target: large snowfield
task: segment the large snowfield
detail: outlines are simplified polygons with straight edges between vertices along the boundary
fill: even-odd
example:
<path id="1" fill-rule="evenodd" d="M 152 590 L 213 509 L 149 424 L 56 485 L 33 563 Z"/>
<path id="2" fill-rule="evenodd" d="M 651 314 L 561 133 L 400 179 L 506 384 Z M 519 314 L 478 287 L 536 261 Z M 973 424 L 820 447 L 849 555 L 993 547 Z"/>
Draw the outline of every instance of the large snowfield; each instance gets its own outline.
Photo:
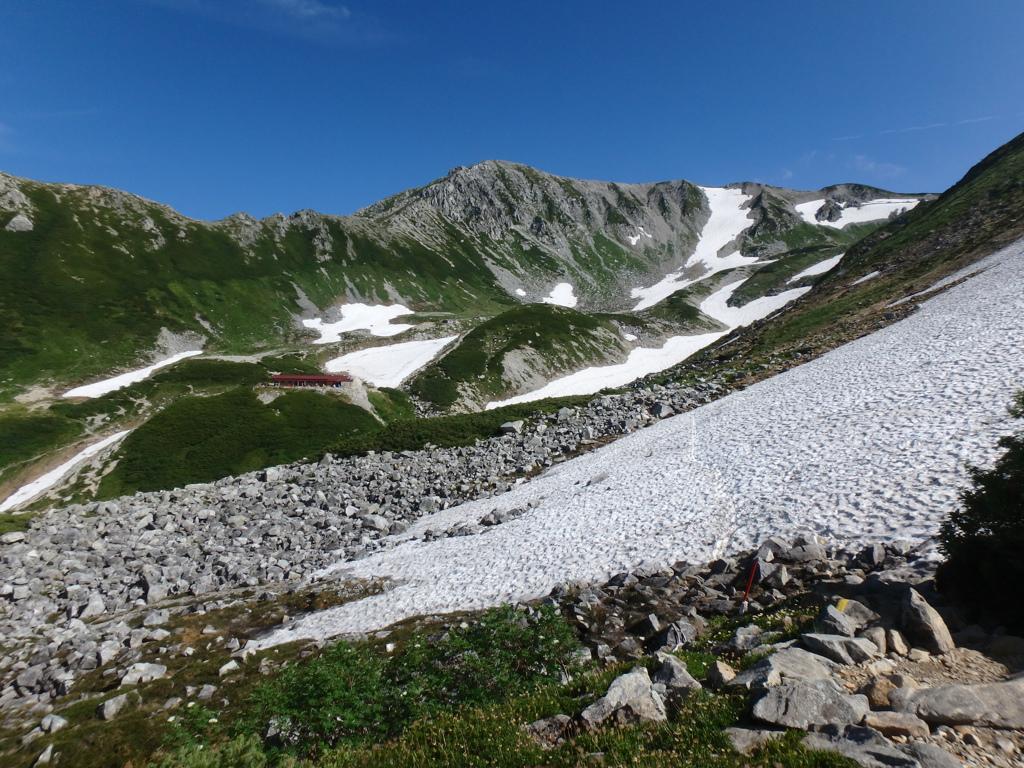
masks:
<path id="1" fill-rule="evenodd" d="M 334 322 L 326 322 L 320 318 L 302 320 L 304 326 L 321 334 L 314 344 L 334 343 L 340 341 L 342 334 L 358 330 L 367 330 L 374 336 L 387 337 L 397 335 L 415 326 L 405 324 L 396 324 L 390 323 L 394 318 L 414 313 L 410 309 L 401 305 L 368 305 L 360 303 L 353 303 L 340 306 L 341 319 Z"/>
<path id="2" fill-rule="evenodd" d="M 404 379 L 430 362 L 440 353 L 442 349 L 455 340 L 457 335 L 438 339 L 414 341 L 359 350 L 328 361 L 325 367 L 328 373 L 345 372 L 358 377 L 378 387 L 398 387 Z"/>
<path id="3" fill-rule="evenodd" d="M 899 199 L 878 199 L 865 202 L 858 207 L 854 206 L 843 206 L 839 220 L 834 222 L 816 220 L 815 215 L 825 202 L 824 198 L 796 205 L 795 208 L 804 220 L 810 224 L 840 229 L 849 224 L 873 222 L 886 219 L 892 214 L 911 209 L 921 201 L 913 198 L 901 198 Z"/>
<path id="4" fill-rule="evenodd" d="M 647 561 L 700 561 L 753 545 L 768 536 L 810 533 L 836 543 L 927 538 L 956 503 L 958 486 L 965 482 L 965 462 L 984 464 L 999 454 L 994 441 L 1015 427 L 1005 410 L 1015 390 L 1024 385 L 1024 240 L 963 272 L 985 271 L 925 303 L 911 316 L 810 362 L 693 411 L 660 422 L 601 449 L 566 462 L 496 498 L 464 504 L 418 521 L 394 548 L 335 568 L 354 577 L 390 576 L 400 585 L 388 592 L 311 615 L 263 640 L 265 646 L 296 639 L 374 630 L 412 615 L 478 608 L 545 594 L 558 582 L 569 579 L 597 580 Z M 536 504 L 522 516 L 473 536 L 448 538 L 428 543 L 418 540 L 426 529 L 443 530 L 461 521 L 476 521 L 493 509 L 521 507 Z"/>

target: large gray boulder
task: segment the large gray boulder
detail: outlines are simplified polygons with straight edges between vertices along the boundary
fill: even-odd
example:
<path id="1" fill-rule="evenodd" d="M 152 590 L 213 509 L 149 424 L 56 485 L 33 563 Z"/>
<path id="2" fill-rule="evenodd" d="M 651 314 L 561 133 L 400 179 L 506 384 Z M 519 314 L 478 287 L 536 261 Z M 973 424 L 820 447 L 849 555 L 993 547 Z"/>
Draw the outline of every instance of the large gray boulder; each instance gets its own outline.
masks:
<path id="1" fill-rule="evenodd" d="M 893 744 L 872 728 L 854 725 L 838 726 L 833 725 L 822 728 L 808 734 L 800 743 L 808 749 L 836 752 L 855 761 L 865 768 L 961 768 L 961 762 L 942 749 L 929 744 L 913 744 L 900 748 Z"/>
<path id="2" fill-rule="evenodd" d="M 661 663 L 653 677 L 653 683 L 663 685 L 668 689 L 687 689 L 698 690 L 702 688 L 701 684 L 689 674 L 686 664 L 678 658 L 669 654 L 658 652 L 655 658 Z"/>
<path id="3" fill-rule="evenodd" d="M 833 680 L 806 680 L 794 684 L 772 688 L 753 707 L 753 716 L 761 721 L 788 728 L 806 729 L 812 725 L 842 725 L 859 723 L 869 711 L 867 696 L 845 694 Z"/>
<path id="4" fill-rule="evenodd" d="M 122 678 L 120 684 L 121 686 L 130 685 L 135 685 L 163 678 L 166 674 L 168 670 L 167 666 L 159 664 L 149 663 L 135 663 L 130 667 Z"/>
<path id="5" fill-rule="evenodd" d="M 5 227 L 5 230 L 11 232 L 19 232 L 32 231 L 34 228 L 33 222 L 23 213 L 19 213 L 10 220 Z"/>
<path id="6" fill-rule="evenodd" d="M 902 688 L 889 693 L 890 706 L 894 711 L 910 713 L 931 724 L 960 725 L 974 724 L 980 726 L 1004 729 L 1024 729 L 1024 673 L 1004 682 L 967 685 L 946 686 L 924 689 Z"/>
<path id="7" fill-rule="evenodd" d="M 728 687 L 743 688 L 750 690 L 763 690 L 771 687 L 799 682 L 805 680 L 822 680 L 830 678 L 841 666 L 822 656 L 797 648 L 790 648 L 778 652 L 762 660 L 727 683 Z"/>
<path id="8" fill-rule="evenodd" d="M 828 658 L 837 663 L 849 666 L 873 660 L 880 655 L 877 646 L 870 641 L 865 639 L 832 634 L 821 634 L 809 633 L 801 637 L 803 644 L 812 652 Z"/>
<path id="9" fill-rule="evenodd" d="M 652 682 L 646 668 L 638 667 L 633 670 L 615 679 L 604 696 L 585 709 L 580 716 L 580 722 L 587 730 L 595 730 L 606 724 L 627 725 L 643 722 L 661 722 L 667 719 L 663 701 L 652 691 Z"/>
<path id="10" fill-rule="evenodd" d="M 127 703 L 128 694 L 121 694 L 105 701 L 98 705 L 96 712 L 96 718 L 104 720 L 112 720 L 117 716 Z"/>
<path id="11" fill-rule="evenodd" d="M 947 653 L 955 648 L 955 644 L 944 621 L 937 611 L 915 590 L 910 588 L 902 603 L 902 630 L 909 640 L 915 645 L 937 654 Z"/>

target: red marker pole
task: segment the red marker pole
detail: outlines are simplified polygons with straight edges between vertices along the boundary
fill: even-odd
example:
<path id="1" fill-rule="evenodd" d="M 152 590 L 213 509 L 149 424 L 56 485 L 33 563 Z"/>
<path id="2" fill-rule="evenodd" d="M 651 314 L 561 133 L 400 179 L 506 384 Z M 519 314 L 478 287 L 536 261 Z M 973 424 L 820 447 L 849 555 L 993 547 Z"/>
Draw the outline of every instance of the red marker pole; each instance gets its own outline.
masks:
<path id="1" fill-rule="evenodd" d="M 739 612 L 741 615 L 745 613 L 748 607 L 748 599 L 756 573 L 759 571 L 759 563 L 756 558 L 752 563 L 748 583 Z"/>

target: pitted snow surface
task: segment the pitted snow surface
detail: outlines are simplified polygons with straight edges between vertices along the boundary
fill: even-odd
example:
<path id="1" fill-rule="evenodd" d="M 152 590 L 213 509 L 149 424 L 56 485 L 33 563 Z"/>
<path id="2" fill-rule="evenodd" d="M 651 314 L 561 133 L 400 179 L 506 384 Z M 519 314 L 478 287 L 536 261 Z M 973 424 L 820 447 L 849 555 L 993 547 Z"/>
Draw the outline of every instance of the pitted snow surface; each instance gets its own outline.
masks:
<path id="1" fill-rule="evenodd" d="M 929 537 L 956 503 L 958 486 L 965 481 L 965 462 L 984 464 L 999 454 L 994 441 L 1016 427 L 1004 410 L 1024 378 L 1024 318 L 1019 298 L 1024 290 L 1024 245 L 1018 243 L 986 260 L 987 270 L 927 302 L 907 318 L 794 369 L 688 413 L 665 420 L 598 450 L 569 461 L 497 498 L 468 503 L 423 519 L 402 536 L 408 543 L 339 568 L 356 577 L 387 575 L 401 582 L 395 590 L 314 614 L 264 640 L 263 644 L 377 629 L 412 615 L 480 608 L 511 600 L 541 596 L 563 579 L 598 579 L 648 560 L 703 562 L 720 553 L 750 546 L 773 534 L 789 536 L 808 531 L 841 543 Z M 448 538 L 428 543 L 414 540 L 427 529 L 444 530 L 460 521 L 476 521 L 495 508 L 521 507 L 532 501 L 538 505 L 524 515 L 474 536 Z"/>

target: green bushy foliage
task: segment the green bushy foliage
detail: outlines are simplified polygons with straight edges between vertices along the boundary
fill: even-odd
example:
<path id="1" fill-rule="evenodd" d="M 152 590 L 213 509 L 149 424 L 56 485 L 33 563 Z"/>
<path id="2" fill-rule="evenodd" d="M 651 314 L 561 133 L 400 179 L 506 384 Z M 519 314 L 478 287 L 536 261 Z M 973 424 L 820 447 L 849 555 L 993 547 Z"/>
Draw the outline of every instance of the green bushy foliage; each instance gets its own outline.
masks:
<path id="1" fill-rule="evenodd" d="M 499 702 L 540 688 L 559 685 L 560 677 L 580 647 L 570 624 L 547 606 L 530 618 L 506 605 L 486 612 L 477 624 L 455 627 L 438 639 L 416 634 L 390 659 L 364 645 L 355 646 L 342 641 L 328 649 L 321 657 L 288 668 L 280 678 L 258 685 L 247 705 L 247 713 L 240 729 L 248 734 L 261 733 L 270 726 L 277 730 L 270 749 L 312 757 L 325 747 L 365 744 L 400 734 L 413 722 L 431 715 Z"/>
<path id="2" fill-rule="evenodd" d="M 387 423 L 399 420 L 415 419 L 415 411 L 411 400 L 408 394 L 401 390 L 383 387 L 376 392 L 368 392 L 367 396 L 379 416 Z"/>
<path id="3" fill-rule="evenodd" d="M 260 685 L 254 691 L 243 727 L 250 732 L 261 731 L 271 725 L 279 732 L 276 739 L 285 749 L 314 755 L 321 747 L 384 737 L 391 723 L 405 719 L 401 699 L 385 677 L 385 661 L 375 654 L 341 641 L 328 649 L 321 657 L 287 668 L 282 676 L 271 683 Z"/>
<path id="4" fill-rule="evenodd" d="M 430 708 L 449 706 L 472 706 L 499 701 L 517 693 L 558 682 L 580 645 L 572 629 L 564 619 L 555 615 L 553 606 L 543 606 L 531 621 L 509 605 L 489 610 L 477 624 L 452 629 L 442 641 L 431 643 L 425 637 L 414 636 L 405 652 L 396 662 L 396 681 L 407 690 L 412 700 Z"/>
<path id="5" fill-rule="evenodd" d="M 246 384 L 253 385 L 267 380 L 269 376 L 267 369 L 257 364 L 215 360 L 197 359 L 199 360 L 185 360 L 151 377 L 153 382 L 177 382 L 197 385 L 208 384 Z"/>
<path id="6" fill-rule="evenodd" d="M 379 423 L 364 410 L 332 396 L 311 392 L 289 392 L 266 404 L 261 403 L 252 389 L 240 388 L 215 397 L 183 399 L 172 404 L 129 435 L 122 446 L 118 464 L 104 479 L 100 492 L 102 496 L 114 496 L 141 490 L 167 489 L 191 483 L 204 482 L 322 453 L 326 445 L 357 432 L 369 432 L 379 429 Z"/>
<path id="7" fill-rule="evenodd" d="M 201 745 L 195 745 L 179 749 L 158 762 L 151 763 L 152 768 L 268 768 L 272 765 L 278 768 L 293 768 L 297 765 L 294 760 L 287 758 L 276 762 L 263 751 L 262 743 L 258 737 L 251 735 L 239 737 L 211 748 L 205 748 Z"/>
<path id="8" fill-rule="evenodd" d="M 338 455 L 351 455 L 373 450 L 382 451 L 420 450 L 428 443 L 442 447 L 453 447 L 471 445 L 478 439 L 485 439 L 496 435 L 499 428 L 504 422 L 530 418 L 538 411 L 551 412 L 563 407 L 577 407 L 589 402 L 592 395 L 548 399 L 498 408 L 489 411 L 432 418 L 401 419 L 391 422 L 379 431 L 351 436 L 330 446 L 329 451 Z"/>
<path id="9" fill-rule="evenodd" d="M 60 415 L 50 414 L 6 415 L 0 417 L 0 470 L 13 462 L 47 451 L 60 443 L 81 433 L 82 426 Z"/>
<path id="10" fill-rule="evenodd" d="M 937 577 L 940 588 L 959 602 L 975 618 L 988 616 L 1015 631 L 1024 631 L 1024 600 L 1019 587 L 1024 578 L 1024 430 L 1000 439 L 998 445 L 1006 450 L 992 468 L 985 470 L 974 467 L 969 469 L 972 487 L 961 491 L 961 504 L 941 526 L 940 538 L 947 560 L 939 569 Z M 1024 390 L 1017 393 L 1010 413 L 1017 418 L 1024 418 Z"/>

